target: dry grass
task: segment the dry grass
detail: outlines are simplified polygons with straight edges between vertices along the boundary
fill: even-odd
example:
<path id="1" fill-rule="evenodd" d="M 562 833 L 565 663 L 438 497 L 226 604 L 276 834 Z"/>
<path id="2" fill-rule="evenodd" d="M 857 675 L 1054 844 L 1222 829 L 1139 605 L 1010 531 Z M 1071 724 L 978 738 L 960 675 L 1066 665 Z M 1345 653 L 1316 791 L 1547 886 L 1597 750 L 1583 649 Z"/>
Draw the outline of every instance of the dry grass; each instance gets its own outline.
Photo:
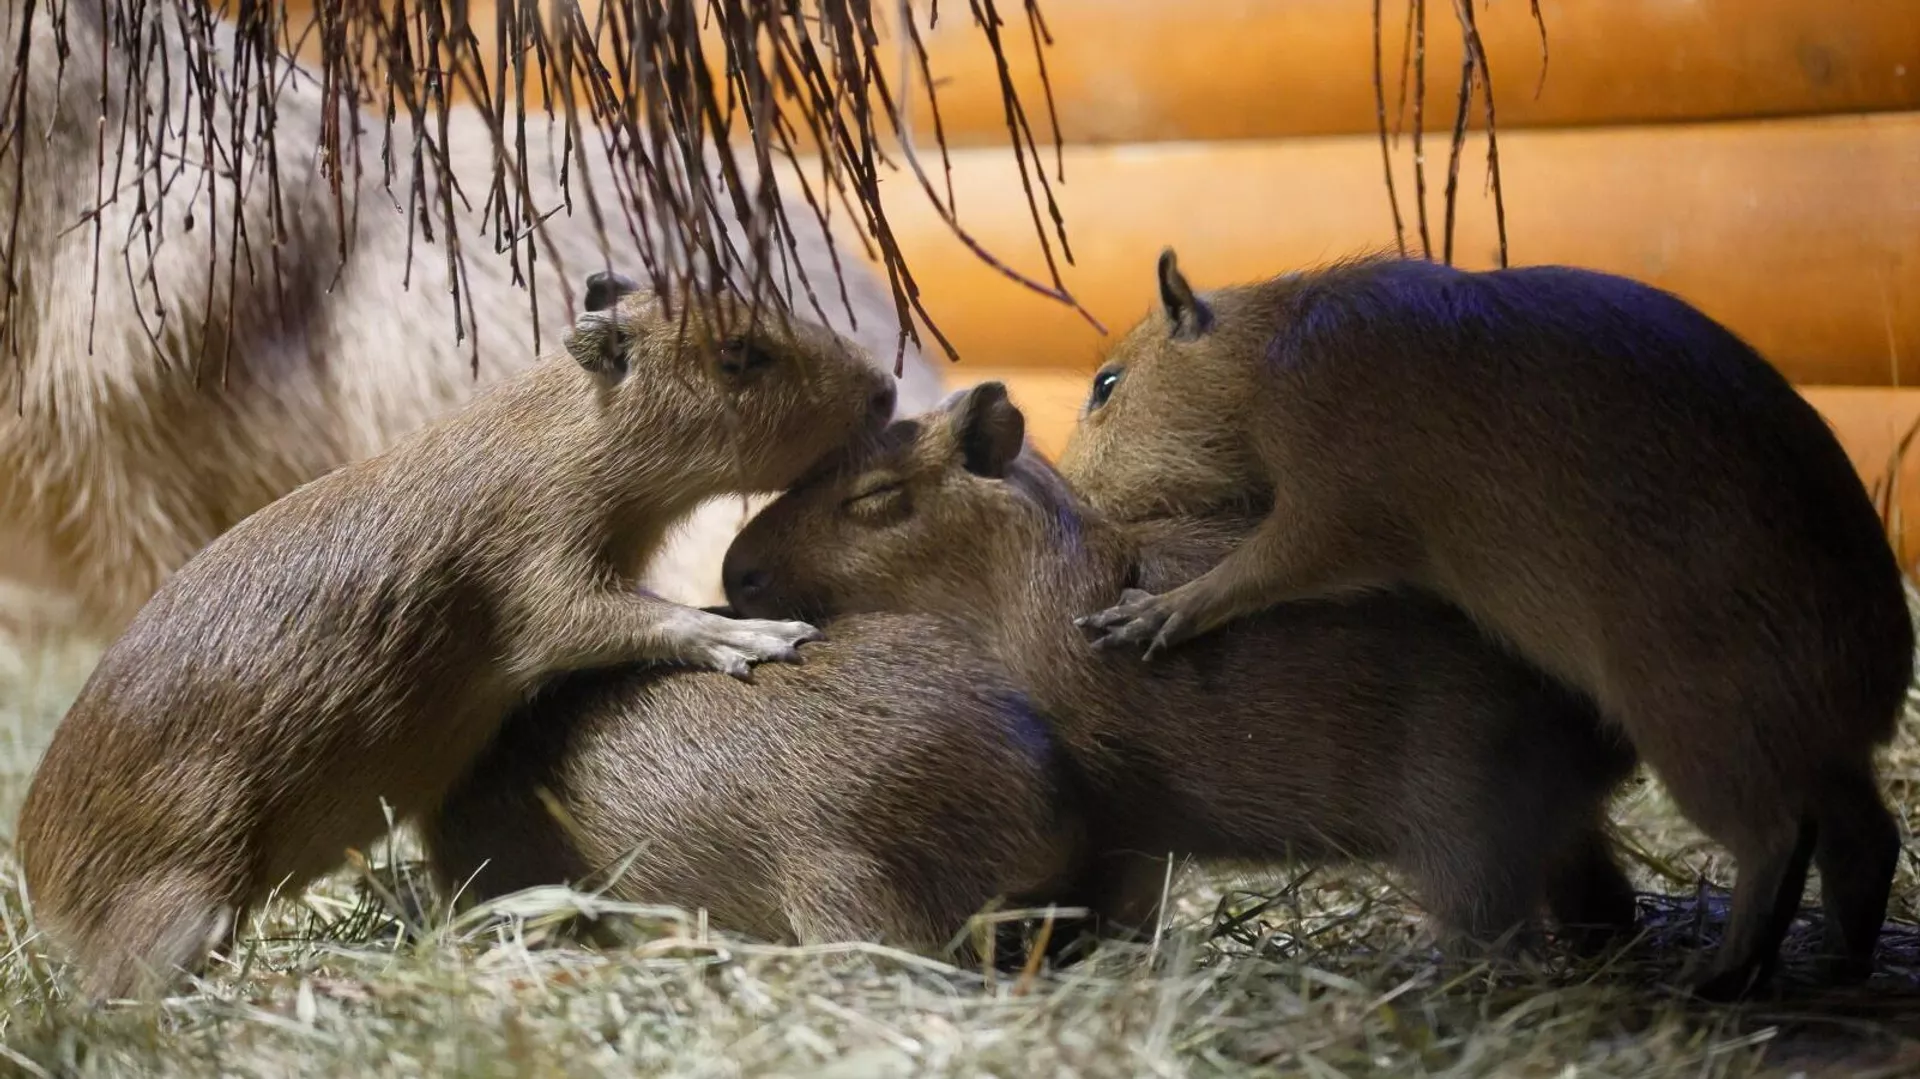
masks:
<path id="1" fill-rule="evenodd" d="M 456 920 L 419 913 L 406 858 L 381 858 L 374 887 L 345 874 L 258 921 L 237 964 L 157 1008 L 86 1010 L 73 1004 L 65 979 L 35 957 L 10 850 L 12 823 L 33 763 L 92 656 L 73 646 L 0 671 L 0 928 L 7 934 L 0 972 L 0 1070 L 32 1075 L 675 1075 L 802 1074 L 844 1076 L 974 1075 L 1399 1074 L 1590 1076 L 1896 1075 L 1920 1073 L 1920 871 L 1910 848 L 1900 871 L 1883 972 L 1865 989 L 1828 995 L 1801 988 L 1782 1001 L 1726 1010 L 1688 1004 L 1672 992 L 1705 921 L 1724 914 L 1723 894 L 1699 882 L 1726 880 L 1726 862 L 1674 813 L 1661 790 L 1642 782 L 1623 795 L 1617 816 L 1639 859 L 1648 929 L 1639 945 L 1602 963 L 1524 971 L 1442 966 L 1420 942 L 1414 908 L 1377 872 L 1307 871 L 1242 892 L 1203 880 L 1177 888 L 1176 919 L 1153 946 L 1114 948 L 1058 973 L 991 975 L 872 947 L 776 949 L 713 933 L 683 912 L 609 905 L 559 889 Z M 1911 721 L 1888 759 L 1888 790 L 1910 833 L 1920 824 L 1920 732 Z M 562 920 L 579 907 L 599 912 L 621 940 L 597 949 L 567 942 Z"/>

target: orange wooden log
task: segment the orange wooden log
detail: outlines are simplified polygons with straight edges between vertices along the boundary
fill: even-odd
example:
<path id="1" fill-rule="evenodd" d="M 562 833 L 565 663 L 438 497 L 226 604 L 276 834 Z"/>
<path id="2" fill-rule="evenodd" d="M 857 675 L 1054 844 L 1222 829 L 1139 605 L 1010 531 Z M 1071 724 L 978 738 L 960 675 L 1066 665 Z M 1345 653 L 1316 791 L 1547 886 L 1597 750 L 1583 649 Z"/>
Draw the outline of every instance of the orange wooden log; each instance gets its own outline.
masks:
<path id="1" fill-rule="evenodd" d="M 1920 5 L 1907 0 L 1694 0 L 1540 0 L 1549 53 L 1543 83 L 1540 32 L 1524 0 L 1475 7 L 1503 126 L 1586 125 L 1920 108 Z M 1197 4 L 1190 0 L 1041 0 L 1041 10 L 1057 44 L 1044 57 L 1065 139 L 1070 142 L 1230 139 L 1369 132 L 1376 129 L 1371 5 L 1360 0 L 1299 0 Z M 1006 129 L 993 62 L 964 12 L 944 16 L 928 40 L 948 140 L 957 144 L 1005 143 Z M 1427 130 L 1444 134 L 1452 125 L 1460 78 L 1462 38 L 1451 2 L 1426 0 Z M 1014 82 L 1037 122 L 1044 100 L 1034 53 L 1014 0 L 1007 33 Z M 1384 80 L 1390 118 L 1395 111 L 1407 10 L 1405 1 L 1383 3 Z M 922 103 L 918 128 L 930 133 L 930 114 Z"/>
<path id="2" fill-rule="evenodd" d="M 1560 262 L 1623 273 L 1679 293 L 1743 335 L 1798 383 L 1857 385 L 1920 384 L 1920 113 L 1635 128 L 1513 132 L 1499 139 L 1514 263 Z M 1145 314 L 1153 295 L 1152 264 L 1162 246 L 1175 245 L 1188 276 L 1201 288 L 1260 278 L 1394 242 L 1378 147 L 1366 135 L 1324 139 L 1070 149 L 1059 195 L 1077 263 L 1063 274 L 1072 292 L 1115 333 Z M 890 218 L 934 317 L 969 363 L 996 367 L 1090 362 L 1108 343 L 1074 312 L 1007 281 L 955 239 L 911 180 L 897 177 L 883 186 Z M 1013 165 L 1003 149 L 957 153 L 953 173 L 961 224 L 986 247 L 1029 275 L 1046 275 Z M 1474 144 L 1462 165 L 1458 263 L 1485 268 L 1496 258 L 1491 200 L 1483 194 L 1483 143 Z M 1444 157 L 1430 154 L 1428 182 L 1434 250 L 1439 251 Z M 1417 249 L 1410 165 L 1395 168 L 1411 245 Z"/>
<path id="3" fill-rule="evenodd" d="M 1540 32 L 1523 0 L 1476 8 L 1502 123 L 1509 127 L 1637 123 L 1920 108 L 1920 5 L 1910 0 L 1540 0 L 1550 54 L 1543 83 Z M 1055 45 L 1043 53 L 1064 139 L 1070 143 L 1253 138 L 1374 131 L 1372 6 L 1362 0 L 1247 0 L 1201 5 L 1192 0 L 1039 0 Z M 949 4 L 936 27 L 927 28 L 927 4 L 915 3 L 950 145 L 1006 145 L 1007 131 L 995 61 L 963 4 Z M 1453 124 L 1463 41 L 1451 2 L 1426 0 L 1427 128 L 1443 137 Z M 1000 0 L 1008 69 L 1042 145 L 1050 141 L 1036 49 L 1019 0 Z M 1406 2 L 1383 3 L 1384 80 L 1390 115 L 1399 96 Z M 496 53 L 493 0 L 470 0 L 468 13 L 489 73 Z M 915 71 L 915 130 L 930 140 L 933 128 L 923 80 Z M 880 3 L 884 50 L 899 41 L 885 24 L 898 8 Z M 304 21 L 313 0 L 289 0 L 296 19 Z M 590 25 L 599 0 L 583 0 Z M 718 74 L 718 34 L 709 32 Z M 897 80 L 899 65 L 889 64 L 883 74 Z"/>
<path id="4" fill-rule="evenodd" d="M 1913 573 L 1920 555 L 1920 453 L 1902 451 L 1920 424 L 1920 389 L 1812 386 L 1802 388 L 1802 393 L 1825 416 L 1877 501 L 1883 505 L 1901 565 Z M 1058 455 L 1071 434 L 1090 385 L 1091 366 L 997 368 L 964 364 L 947 368 L 946 379 L 952 389 L 990 380 L 1002 380 L 1027 418 L 1027 430 L 1037 449 L 1049 459 Z"/>

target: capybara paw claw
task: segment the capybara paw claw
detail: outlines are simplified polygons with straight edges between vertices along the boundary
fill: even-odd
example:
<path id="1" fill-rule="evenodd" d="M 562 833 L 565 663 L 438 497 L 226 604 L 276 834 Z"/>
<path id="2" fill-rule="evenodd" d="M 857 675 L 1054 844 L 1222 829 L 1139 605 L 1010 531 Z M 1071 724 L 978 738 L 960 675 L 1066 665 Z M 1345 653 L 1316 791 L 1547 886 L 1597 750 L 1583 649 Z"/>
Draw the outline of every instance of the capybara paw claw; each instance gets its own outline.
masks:
<path id="1" fill-rule="evenodd" d="M 751 681 L 751 664 L 746 656 L 733 649 L 722 647 L 714 650 L 711 659 L 714 669 L 744 681 Z"/>
<path id="2" fill-rule="evenodd" d="M 722 633 L 720 643 L 744 654 L 750 662 L 802 662 L 798 648 L 800 644 L 824 639 L 820 631 L 808 623 L 787 621 L 735 620 Z"/>
<path id="3" fill-rule="evenodd" d="M 824 639 L 819 630 L 805 622 L 738 619 L 716 616 L 700 626 L 687 648 L 688 662 L 750 681 L 750 668 L 755 664 L 767 662 L 804 663 L 798 645 Z"/>
<path id="4" fill-rule="evenodd" d="M 1105 649 L 1123 646 L 1146 646 L 1143 658 L 1150 659 L 1191 637 L 1191 620 L 1167 596 L 1156 596 L 1137 589 L 1128 589 L 1122 594 L 1120 603 L 1104 611 L 1076 620 L 1079 625 L 1101 631 L 1091 642 L 1096 648 Z"/>

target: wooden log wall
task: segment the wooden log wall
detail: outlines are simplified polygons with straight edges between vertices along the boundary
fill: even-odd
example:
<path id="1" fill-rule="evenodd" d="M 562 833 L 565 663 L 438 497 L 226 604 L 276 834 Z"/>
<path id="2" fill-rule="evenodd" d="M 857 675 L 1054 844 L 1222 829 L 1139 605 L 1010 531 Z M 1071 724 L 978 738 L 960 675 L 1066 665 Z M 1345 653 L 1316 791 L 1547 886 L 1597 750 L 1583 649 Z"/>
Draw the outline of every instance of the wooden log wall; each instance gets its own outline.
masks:
<path id="1" fill-rule="evenodd" d="M 1541 0 L 1548 56 L 1524 1 L 1479 8 L 1495 93 L 1511 259 L 1515 264 L 1570 263 L 1623 273 L 1677 292 L 1734 328 L 1780 366 L 1830 419 L 1870 485 L 1895 484 L 1892 508 L 1906 562 L 1920 553 L 1920 464 L 1893 466 L 1897 448 L 1919 421 L 1920 353 L 1920 2 L 1891 0 Z M 1065 147 L 1057 192 L 1076 258 L 1064 281 L 1110 331 L 1120 331 L 1148 309 L 1154 255 L 1171 243 L 1197 285 L 1228 284 L 1395 242 L 1375 128 L 1370 3 L 1354 0 L 1041 0 L 1056 45 L 1044 53 Z M 1005 378 L 1046 451 L 1062 445 L 1106 341 L 1077 315 L 1008 281 L 978 262 L 902 173 L 887 184 L 888 208 L 936 319 L 961 352 L 952 383 Z M 925 34 L 952 161 L 959 220 L 986 247 L 1029 275 L 1045 272 L 1007 144 L 996 70 L 963 5 L 943 5 L 941 22 Z M 1427 4 L 1426 189 L 1436 254 L 1462 48 L 1450 4 Z M 1476 268 L 1495 263 L 1495 235 L 1478 101 L 1461 170 L 1455 261 Z M 1003 0 L 1010 67 L 1053 171 L 1034 52 L 1016 0 Z M 1385 93 L 1391 126 L 1399 97 L 1404 4 L 1385 3 Z M 1401 137 L 1392 160 L 1408 242 L 1418 247 L 1411 140 Z M 914 128 L 923 158 L 932 156 L 932 118 L 917 87 Z M 471 19 L 483 32 L 493 21 L 491 0 L 472 0 Z"/>

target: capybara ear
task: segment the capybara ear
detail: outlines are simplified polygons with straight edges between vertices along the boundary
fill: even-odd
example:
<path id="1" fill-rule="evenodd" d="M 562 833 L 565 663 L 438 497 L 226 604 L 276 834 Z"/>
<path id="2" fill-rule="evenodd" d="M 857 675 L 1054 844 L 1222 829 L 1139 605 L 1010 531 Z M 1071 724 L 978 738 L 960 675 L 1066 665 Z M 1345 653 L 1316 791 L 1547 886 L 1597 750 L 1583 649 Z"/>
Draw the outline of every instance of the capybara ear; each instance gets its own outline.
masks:
<path id="1" fill-rule="evenodd" d="M 949 420 L 965 468 L 971 473 L 989 478 L 1003 478 L 1011 461 L 1020 455 L 1025 443 L 1024 415 L 1010 402 L 1003 382 L 987 381 L 965 391 L 952 406 Z"/>
<path id="2" fill-rule="evenodd" d="M 584 310 L 588 312 L 598 312 L 610 309 L 624 296 L 640 290 L 640 284 L 627 277 L 610 270 L 592 274 L 587 277 Z"/>
<path id="3" fill-rule="evenodd" d="M 1170 327 L 1170 336 L 1176 340 L 1192 340 L 1211 332 L 1215 322 L 1213 310 L 1198 297 L 1179 269 L 1175 252 L 1170 246 L 1159 255 L 1157 267 L 1158 287 L 1162 305 Z"/>
<path id="4" fill-rule="evenodd" d="M 577 363 L 608 385 L 618 384 L 628 373 L 632 335 L 619 320 L 605 312 L 587 312 L 579 316 L 565 340 L 565 348 Z"/>

